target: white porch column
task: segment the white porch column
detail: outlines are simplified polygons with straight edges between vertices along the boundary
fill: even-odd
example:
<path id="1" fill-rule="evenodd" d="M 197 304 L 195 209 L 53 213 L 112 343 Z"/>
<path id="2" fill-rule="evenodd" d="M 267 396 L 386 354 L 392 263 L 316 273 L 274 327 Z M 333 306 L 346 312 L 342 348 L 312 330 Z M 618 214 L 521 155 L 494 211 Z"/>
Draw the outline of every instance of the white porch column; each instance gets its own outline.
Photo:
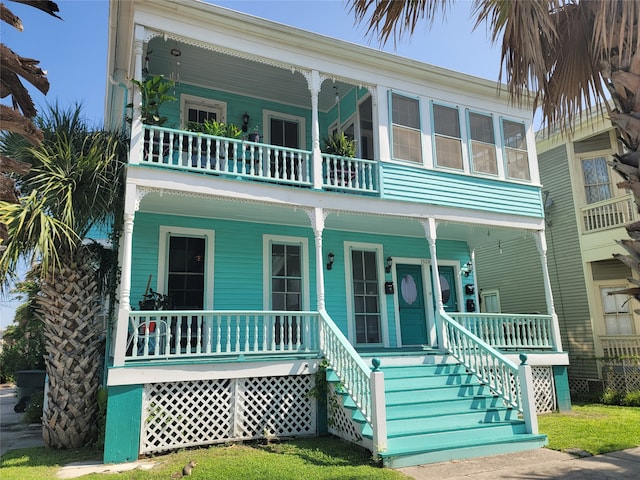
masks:
<path id="1" fill-rule="evenodd" d="M 545 233 L 543 229 L 536 232 L 535 238 L 537 246 L 541 256 L 541 260 L 545 293 L 547 305 L 547 313 L 552 316 L 552 336 L 556 350 L 557 351 L 562 351 L 562 345 L 558 318 L 555 310 L 547 261 L 547 247 Z"/>
<path id="2" fill-rule="evenodd" d="M 126 347 L 130 309 L 131 268 L 132 264 L 132 238 L 134 222 L 134 217 L 138 204 L 137 196 L 138 196 L 137 188 L 135 184 L 127 184 L 125 194 L 124 228 L 121 246 L 122 250 L 121 259 L 121 270 L 119 296 L 119 304 L 118 315 L 114 335 L 114 366 L 123 366 L 126 352 Z"/>
<path id="3" fill-rule="evenodd" d="M 322 237 L 326 215 L 323 209 L 316 207 L 307 211 L 314 233 L 316 265 L 316 273 L 317 305 L 318 311 L 325 311 L 325 296 L 324 273 L 324 269 L 323 242 Z"/>
<path id="4" fill-rule="evenodd" d="M 321 87 L 321 85 L 325 78 L 317 70 L 303 73 L 307 80 L 309 90 L 311 94 L 312 114 L 312 156 L 313 162 L 312 166 L 313 180 L 313 188 L 318 190 L 322 188 L 323 179 L 322 178 L 322 156 L 320 148 L 320 137 L 318 113 L 318 97 Z"/>
<path id="5" fill-rule="evenodd" d="M 431 269 L 432 281 L 435 298 L 436 309 L 435 314 L 436 332 L 438 345 L 442 347 L 446 347 L 446 339 L 444 333 L 444 326 L 439 313 L 444 311 L 444 305 L 442 301 L 441 287 L 438 266 L 436 246 L 437 231 L 437 225 L 435 219 L 430 218 L 426 221 L 421 222 L 423 226 L 427 240 L 428 240 L 431 263 Z"/>
<path id="6" fill-rule="evenodd" d="M 132 98 L 133 111 L 132 112 L 131 135 L 130 153 L 129 158 L 129 163 L 134 164 L 138 164 L 140 159 L 140 154 L 142 151 L 143 140 L 142 135 L 141 105 L 142 101 L 141 93 L 138 88 L 133 87 Z M 145 27 L 140 25 L 136 25 L 134 33 L 135 34 L 134 47 L 135 62 L 133 75 L 136 80 L 142 81 L 143 57 L 143 45 L 145 34 Z"/>

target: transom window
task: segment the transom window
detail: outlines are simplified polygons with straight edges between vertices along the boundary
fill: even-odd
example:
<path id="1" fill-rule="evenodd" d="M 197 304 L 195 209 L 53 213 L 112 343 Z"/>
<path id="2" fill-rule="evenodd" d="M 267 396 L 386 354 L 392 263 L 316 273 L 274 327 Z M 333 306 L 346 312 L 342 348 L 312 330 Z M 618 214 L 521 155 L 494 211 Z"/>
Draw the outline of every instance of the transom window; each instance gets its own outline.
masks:
<path id="1" fill-rule="evenodd" d="M 605 157 L 598 157 L 590 159 L 583 159 L 581 163 L 582 167 L 585 188 L 586 202 L 589 204 L 609 199 L 611 196 L 610 182 L 608 169 Z"/>
<path id="2" fill-rule="evenodd" d="M 606 335 L 634 335 L 633 319 L 630 308 L 629 296 L 623 295 L 609 295 L 610 292 L 628 288 L 625 286 L 620 285 L 609 287 L 602 287 L 600 288 L 604 317 Z"/>
<path id="3" fill-rule="evenodd" d="M 419 103 L 417 99 L 397 94 L 391 94 L 392 112 L 392 148 L 394 158 L 418 163 L 422 163 L 421 133 L 419 109 Z"/>
<path id="4" fill-rule="evenodd" d="M 524 124 L 503 119 L 502 122 L 504 153 L 506 161 L 506 167 L 507 177 L 515 179 L 519 179 L 530 180 L 530 173 L 525 128 Z"/>
<path id="5" fill-rule="evenodd" d="M 203 123 L 208 120 L 214 120 L 224 122 L 226 115 L 226 103 L 211 99 L 184 94 L 181 95 L 183 123 L 185 127 L 190 123 Z"/>
<path id="6" fill-rule="evenodd" d="M 461 130 L 459 118 L 459 113 L 457 108 L 449 107 L 443 105 L 433 104 L 433 119 L 434 125 L 436 162 L 437 166 L 460 170 L 464 169 L 463 163 L 462 148 Z"/>
<path id="7" fill-rule="evenodd" d="M 491 116 L 473 112 L 468 112 L 468 120 L 472 163 L 474 172 L 496 175 L 498 174 L 493 118 Z"/>

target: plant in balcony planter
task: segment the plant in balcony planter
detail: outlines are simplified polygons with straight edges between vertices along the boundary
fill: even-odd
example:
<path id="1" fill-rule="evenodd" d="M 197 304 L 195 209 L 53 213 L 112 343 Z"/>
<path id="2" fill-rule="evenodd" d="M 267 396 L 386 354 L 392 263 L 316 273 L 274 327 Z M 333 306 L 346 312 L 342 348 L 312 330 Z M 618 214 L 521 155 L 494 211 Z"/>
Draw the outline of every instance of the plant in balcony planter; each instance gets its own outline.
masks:
<path id="1" fill-rule="evenodd" d="M 253 129 L 253 130 L 248 136 L 248 140 L 252 142 L 260 142 L 260 128 L 257 124 Z"/>
<path id="2" fill-rule="evenodd" d="M 323 152 L 328 154 L 347 157 L 354 157 L 356 153 L 355 141 L 346 136 L 344 132 L 337 131 L 323 140 Z"/>
<path id="3" fill-rule="evenodd" d="M 350 158 L 355 157 L 356 151 L 355 141 L 346 136 L 344 132 L 337 131 L 323 140 L 323 152 L 332 155 Z M 355 178 L 355 167 L 353 164 L 346 166 L 343 161 L 336 159 L 328 159 L 328 171 L 330 184 L 342 186 L 353 186 Z"/>
<path id="4" fill-rule="evenodd" d="M 169 93 L 174 86 L 174 82 L 170 80 L 165 80 L 162 75 L 157 75 L 145 80 L 131 79 L 132 84 L 141 91 L 141 119 L 144 124 L 155 126 L 164 126 L 168 119 L 168 117 L 160 115 L 160 109 L 163 104 L 177 100 L 177 98 Z M 154 138 L 152 143 L 153 147 L 149 149 L 150 137 L 152 133 L 150 130 L 145 130 L 144 147 L 145 157 L 146 159 L 151 151 L 154 156 L 159 155 L 159 150 L 160 138 Z M 163 136 L 163 147 L 168 150 L 169 146 L 169 136 L 165 133 Z M 133 108 L 133 103 L 129 103 L 126 107 Z M 132 118 L 126 119 L 130 122 Z"/>

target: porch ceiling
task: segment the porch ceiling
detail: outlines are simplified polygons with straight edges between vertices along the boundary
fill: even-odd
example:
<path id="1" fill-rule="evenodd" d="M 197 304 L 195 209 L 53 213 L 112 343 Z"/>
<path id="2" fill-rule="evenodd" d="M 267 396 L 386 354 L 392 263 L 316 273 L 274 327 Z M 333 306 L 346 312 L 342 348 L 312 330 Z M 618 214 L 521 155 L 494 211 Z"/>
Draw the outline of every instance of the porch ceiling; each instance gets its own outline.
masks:
<path id="1" fill-rule="evenodd" d="M 224 219 L 228 220 L 304 227 L 311 228 L 311 222 L 304 209 L 265 203 L 240 201 L 218 197 L 194 197 L 151 192 L 144 196 L 140 204 L 140 212 L 184 216 L 186 211 L 192 217 Z M 425 233 L 421 223 L 417 219 L 378 215 L 368 215 L 344 211 L 327 215 L 325 222 L 325 229 L 396 236 L 424 237 Z M 443 222 L 438 224 L 437 233 L 439 239 L 463 241 L 473 248 L 483 245 L 506 241 L 524 237 L 526 233 L 521 230 L 482 225 Z"/>
<path id="2" fill-rule="evenodd" d="M 311 99 L 306 80 L 303 75 L 288 68 L 281 68 L 257 61 L 245 59 L 168 39 L 157 37 L 151 40 L 147 47 L 148 68 L 151 75 L 163 74 L 168 78 L 173 78 L 180 82 L 274 101 L 304 108 L 311 108 Z M 341 82 L 325 81 L 319 96 L 319 110 L 325 112 L 335 105 L 335 85 L 338 92 L 344 94 L 354 86 Z M 180 56 L 171 55 L 172 50 L 180 52 Z M 229 119 L 230 123 L 241 119 Z"/>

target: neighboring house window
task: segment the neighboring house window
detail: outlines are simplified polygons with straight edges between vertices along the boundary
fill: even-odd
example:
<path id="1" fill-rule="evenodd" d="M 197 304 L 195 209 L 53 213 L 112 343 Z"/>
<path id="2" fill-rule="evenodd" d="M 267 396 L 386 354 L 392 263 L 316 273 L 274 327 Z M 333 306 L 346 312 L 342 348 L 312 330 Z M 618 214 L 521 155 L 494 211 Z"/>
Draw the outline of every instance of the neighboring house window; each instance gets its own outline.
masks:
<path id="1" fill-rule="evenodd" d="M 488 290 L 480 292 L 481 311 L 485 313 L 501 313 L 500 301 L 499 294 L 499 290 Z"/>
<path id="2" fill-rule="evenodd" d="M 525 126 L 521 123 L 506 120 L 502 120 L 502 128 L 504 149 L 504 153 L 506 160 L 506 167 L 507 177 L 517 179 L 530 180 L 530 173 L 527 146 Z"/>
<path id="3" fill-rule="evenodd" d="M 463 164 L 462 147 L 461 130 L 458 109 L 437 104 L 433 104 L 433 117 L 435 141 L 436 162 L 437 166 L 460 170 L 464 169 Z"/>
<path id="4" fill-rule="evenodd" d="M 356 339 L 356 343 L 361 344 L 382 343 L 378 273 L 376 251 L 351 250 L 352 266 L 353 292 Z"/>
<path id="5" fill-rule="evenodd" d="M 607 164 L 605 157 L 597 157 L 599 158 L 585 159 L 581 161 L 584 180 L 586 198 L 587 204 L 598 202 L 611 198 L 610 182 Z"/>
<path id="6" fill-rule="evenodd" d="M 468 119 L 472 164 L 474 172 L 496 175 L 498 174 L 493 118 L 491 116 L 472 112 L 468 112 Z"/>
<path id="7" fill-rule="evenodd" d="M 419 109 L 419 103 L 417 99 L 397 94 L 392 94 L 392 144 L 393 158 L 409 161 L 417 163 L 422 163 L 421 132 Z"/>
<path id="8" fill-rule="evenodd" d="M 606 335 L 634 335 L 633 319 L 630 308 L 629 296 L 625 295 L 609 295 L 609 292 L 628 288 L 623 285 L 604 287 L 600 288 L 604 317 Z"/>

